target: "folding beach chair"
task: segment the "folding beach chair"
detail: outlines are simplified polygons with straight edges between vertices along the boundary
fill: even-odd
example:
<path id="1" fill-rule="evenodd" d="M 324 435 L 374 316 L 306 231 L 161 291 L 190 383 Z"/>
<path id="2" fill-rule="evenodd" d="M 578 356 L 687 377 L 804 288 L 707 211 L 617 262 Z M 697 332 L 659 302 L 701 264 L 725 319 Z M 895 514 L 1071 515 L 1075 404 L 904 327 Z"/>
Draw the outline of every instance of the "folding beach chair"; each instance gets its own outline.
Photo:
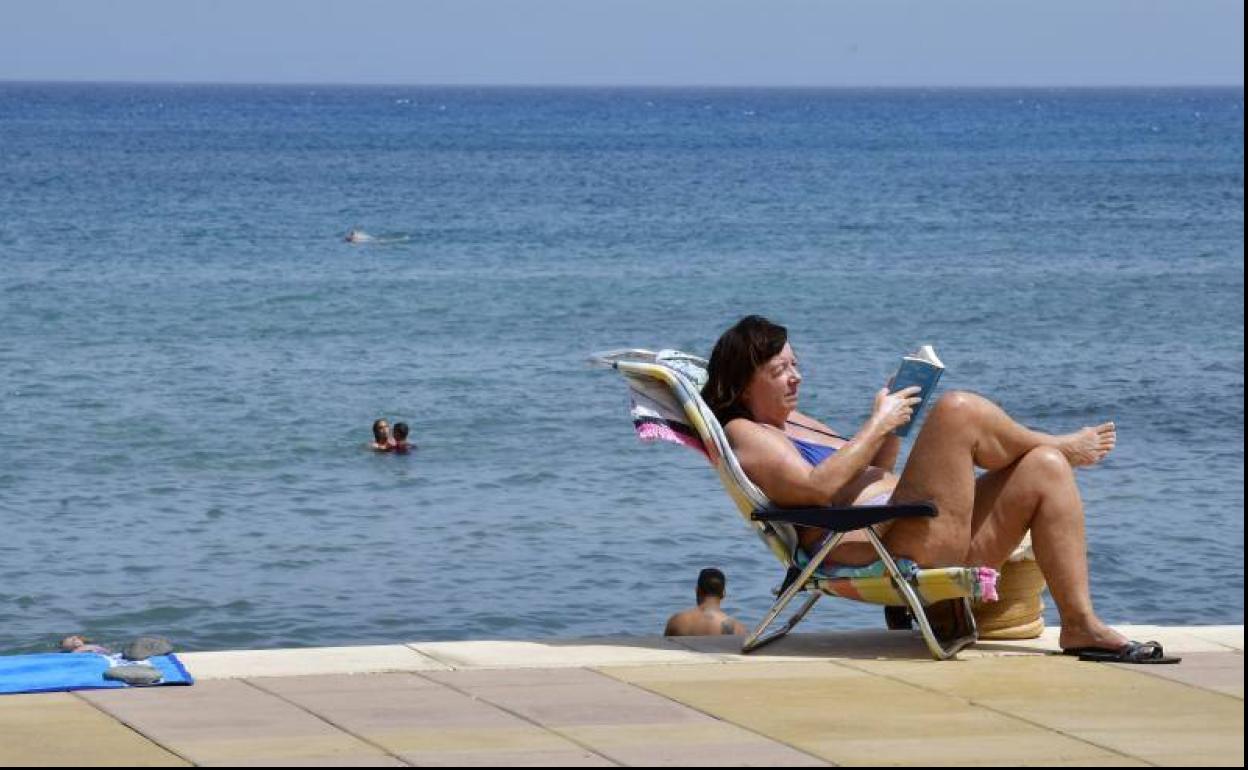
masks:
<path id="1" fill-rule="evenodd" d="M 935 506 L 926 503 L 877 506 L 782 508 L 775 506 L 743 472 L 716 417 L 699 395 L 705 381 L 707 360 L 680 352 L 631 349 L 605 352 L 590 358 L 595 365 L 613 368 L 625 377 L 630 389 L 634 425 L 641 440 L 676 442 L 697 450 L 707 458 L 742 515 L 787 570 L 775 603 L 760 624 L 746 637 L 742 650 L 746 654 L 782 637 L 794 628 L 824 594 L 895 607 L 903 616 L 907 607 L 934 658 L 947 660 L 978 639 L 970 601 L 994 601 L 997 572 L 993 569 L 965 567 L 922 569 L 909 560 L 893 558 L 878 537 L 873 525 L 899 518 L 936 515 Z M 880 559 L 867 567 L 826 569 L 820 565 L 847 532 L 863 529 Z M 967 629 L 963 635 L 941 640 L 936 634 L 925 610 L 933 602 L 960 599 Z M 795 526 L 818 527 L 831 533 L 809 559 L 799 546 Z M 804 593 L 808 595 L 782 628 L 765 633 L 795 597 Z"/>

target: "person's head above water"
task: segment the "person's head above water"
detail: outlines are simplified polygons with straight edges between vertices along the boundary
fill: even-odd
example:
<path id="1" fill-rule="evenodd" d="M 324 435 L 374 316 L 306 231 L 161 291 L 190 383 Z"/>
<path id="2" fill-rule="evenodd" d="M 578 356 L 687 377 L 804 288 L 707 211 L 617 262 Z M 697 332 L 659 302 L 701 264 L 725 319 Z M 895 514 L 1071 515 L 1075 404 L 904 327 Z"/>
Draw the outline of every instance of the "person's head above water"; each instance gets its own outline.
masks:
<path id="1" fill-rule="evenodd" d="M 110 654 L 111 651 L 106 647 L 92 643 L 92 640 L 81 634 L 72 634 L 65 637 L 60 641 L 59 646 L 61 651 L 67 653 L 83 653 Z"/>
<path id="2" fill-rule="evenodd" d="M 798 387 L 801 381 L 792 351 L 788 344 L 787 329 L 759 315 L 751 315 L 743 318 L 721 335 L 710 356 L 707 381 L 701 394 L 722 424 L 739 417 L 763 421 L 783 420 L 796 408 Z"/>
<path id="3" fill-rule="evenodd" d="M 407 424 L 403 422 L 397 422 L 393 428 L 393 437 L 396 448 L 407 449 L 407 440 L 409 433 L 409 428 Z"/>
<path id="4" fill-rule="evenodd" d="M 390 430 L 388 422 L 383 418 L 375 420 L 372 426 L 372 430 L 375 444 L 382 445 L 388 444 L 390 440 Z"/>
<path id="5" fill-rule="evenodd" d="M 706 568 L 701 570 L 698 577 L 696 594 L 699 605 L 708 598 L 722 600 L 725 594 L 726 578 L 721 570 L 714 568 Z"/>
<path id="6" fill-rule="evenodd" d="M 63 638 L 59 644 L 62 651 L 71 652 L 90 643 L 90 640 L 83 636 L 78 634 L 73 634 Z"/>

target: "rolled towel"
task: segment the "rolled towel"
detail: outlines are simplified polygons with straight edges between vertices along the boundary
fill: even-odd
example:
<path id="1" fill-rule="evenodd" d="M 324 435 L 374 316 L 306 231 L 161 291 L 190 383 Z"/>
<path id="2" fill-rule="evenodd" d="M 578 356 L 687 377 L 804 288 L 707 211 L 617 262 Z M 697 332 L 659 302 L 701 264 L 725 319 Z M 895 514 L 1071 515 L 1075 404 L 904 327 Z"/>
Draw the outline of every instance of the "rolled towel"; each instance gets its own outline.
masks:
<path id="1" fill-rule="evenodd" d="M 110 667 L 104 671 L 103 675 L 105 679 L 120 681 L 133 686 L 151 685 L 160 682 L 163 677 L 161 671 L 153 666 L 145 664 L 137 664 L 133 665 L 123 665 Z"/>

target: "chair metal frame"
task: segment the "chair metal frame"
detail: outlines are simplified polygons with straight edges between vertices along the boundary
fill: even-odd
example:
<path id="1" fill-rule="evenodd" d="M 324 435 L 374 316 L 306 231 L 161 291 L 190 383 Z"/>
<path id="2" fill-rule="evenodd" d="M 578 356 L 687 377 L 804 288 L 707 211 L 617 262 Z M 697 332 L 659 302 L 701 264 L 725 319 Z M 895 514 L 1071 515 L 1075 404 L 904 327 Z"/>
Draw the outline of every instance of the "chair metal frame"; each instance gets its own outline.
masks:
<path id="1" fill-rule="evenodd" d="M 761 622 L 745 639 L 741 652 L 747 654 L 785 636 L 803 620 L 817 601 L 825 595 L 814 578 L 817 569 L 849 531 L 863 530 L 888 572 L 894 586 L 904 599 L 933 658 L 940 660 L 952 659 L 961 650 L 977 641 L 978 635 L 970 599 L 964 596 L 961 600 L 968 628 L 965 634 L 942 642 L 930 624 L 922 599 L 902 574 L 894 559 L 880 539 L 873 525 L 894 519 L 918 516 L 934 517 L 937 512 L 933 505 L 923 504 L 799 509 L 827 519 L 823 524 L 814 524 L 814 519 L 808 515 L 799 523 L 793 521 L 784 508 L 755 512 L 751 517 L 760 521 L 786 521 L 797 526 L 818 526 L 833 532 L 802 570 L 791 566 L 784 582 L 777 591 L 778 598 Z M 764 635 L 766 630 L 802 591 L 811 594 L 781 628 Z M 874 520 L 869 523 L 861 523 L 868 518 Z"/>
<path id="2" fill-rule="evenodd" d="M 935 506 L 929 503 L 874 506 L 836 506 L 787 509 L 774 506 L 743 472 L 719 423 L 692 382 L 678 371 L 655 361 L 658 355 L 648 350 L 630 349 L 597 354 L 590 362 L 615 369 L 628 377 L 661 382 L 680 403 L 730 496 L 776 556 L 788 565 L 785 580 L 775 592 L 778 598 L 761 622 L 744 640 L 741 653 L 748 654 L 789 634 L 807 615 L 824 593 L 815 574 L 825 559 L 849 531 L 863 530 L 890 576 L 893 586 L 904 600 L 934 660 L 954 659 L 959 651 L 976 642 L 978 635 L 969 597 L 961 598 L 967 633 L 942 641 L 933 630 L 923 601 L 880 539 L 874 525 L 899 518 L 938 515 Z M 818 527 L 831 533 L 803 569 L 796 566 L 796 533 L 786 535 L 781 527 Z M 789 605 L 803 591 L 810 594 L 781 628 L 766 632 Z"/>

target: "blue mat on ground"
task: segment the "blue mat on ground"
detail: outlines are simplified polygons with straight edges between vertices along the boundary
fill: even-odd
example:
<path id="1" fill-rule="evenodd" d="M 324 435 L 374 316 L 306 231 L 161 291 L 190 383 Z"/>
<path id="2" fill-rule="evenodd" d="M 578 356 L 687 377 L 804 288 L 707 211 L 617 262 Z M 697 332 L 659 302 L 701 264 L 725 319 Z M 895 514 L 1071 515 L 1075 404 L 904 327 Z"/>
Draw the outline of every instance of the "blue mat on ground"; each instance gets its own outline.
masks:
<path id="1" fill-rule="evenodd" d="M 91 689 L 114 689 L 131 687 L 125 683 L 103 678 L 104 671 L 119 662 L 118 656 L 108 656 L 91 653 L 46 653 L 10 656 L 0 656 L 0 694 L 55 692 Z M 193 684 L 193 679 L 174 654 L 151 657 L 143 662 L 158 668 L 163 676 L 161 681 L 152 686 Z"/>

